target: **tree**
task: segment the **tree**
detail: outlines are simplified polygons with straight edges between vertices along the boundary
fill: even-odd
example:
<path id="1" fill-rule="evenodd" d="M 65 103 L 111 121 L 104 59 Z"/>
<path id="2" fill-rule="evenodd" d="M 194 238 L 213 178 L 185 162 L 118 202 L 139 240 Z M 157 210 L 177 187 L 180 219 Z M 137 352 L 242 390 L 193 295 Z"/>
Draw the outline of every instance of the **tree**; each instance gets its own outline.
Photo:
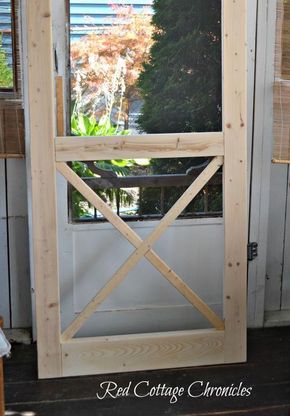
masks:
<path id="1" fill-rule="evenodd" d="M 153 7 L 155 12 L 152 21 L 154 28 L 153 38 L 154 42 L 150 50 L 149 60 L 143 64 L 143 69 L 137 82 L 144 102 L 141 114 L 138 120 L 140 128 L 147 133 L 167 133 L 217 131 L 221 130 L 221 79 L 221 0 L 154 0 Z M 184 173 L 193 166 L 204 162 L 204 158 L 183 158 L 181 159 L 152 159 L 150 167 L 153 174 L 171 174 Z M 145 189 L 142 193 L 141 203 L 144 208 L 144 213 L 151 213 L 156 211 L 156 202 L 159 198 L 159 189 Z M 180 197 L 185 189 L 169 188 L 165 197 L 165 212 Z M 211 209 L 221 209 L 221 191 L 219 186 L 210 192 Z M 186 210 L 190 212 L 193 205 L 197 211 L 202 211 L 202 200 L 201 193 Z"/>
<path id="2" fill-rule="evenodd" d="M 88 113 L 94 114 L 98 120 L 105 115 L 115 115 L 115 123 L 121 118 L 124 122 L 124 129 L 128 129 L 128 121 L 131 101 L 140 98 L 136 84 L 143 63 L 147 58 L 152 41 L 152 34 L 151 17 L 147 10 L 137 14 L 133 7 L 125 6 L 113 6 L 117 16 L 112 19 L 111 25 L 104 29 L 97 27 L 95 33 L 90 34 L 71 45 L 71 56 L 72 78 L 73 96 L 81 106 L 86 107 Z"/>
<path id="3" fill-rule="evenodd" d="M 221 129 L 221 0 L 154 0 L 153 7 L 155 12 L 152 21 L 154 27 L 153 44 L 150 51 L 149 61 L 144 63 L 142 72 L 138 83 L 144 102 L 142 113 L 138 121 L 141 128 L 148 133 L 211 131 L 217 131 Z"/>

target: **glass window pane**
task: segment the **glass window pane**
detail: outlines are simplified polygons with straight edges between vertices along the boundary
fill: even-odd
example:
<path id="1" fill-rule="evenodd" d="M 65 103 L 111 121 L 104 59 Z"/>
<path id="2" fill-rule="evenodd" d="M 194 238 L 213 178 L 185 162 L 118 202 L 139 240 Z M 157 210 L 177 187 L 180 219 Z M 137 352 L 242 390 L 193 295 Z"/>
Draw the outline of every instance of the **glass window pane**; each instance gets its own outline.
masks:
<path id="1" fill-rule="evenodd" d="M 97 136 L 214 131 L 220 131 L 222 116 L 221 89 L 221 0 L 127 0 L 85 2 L 78 0 L 70 0 L 71 80 L 71 130 L 73 135 L 88 136 Z M 99 195 L 110 204 L 119 215 L 130 219 L 139 218 L 160 218 L 166 213 L 201 170 L 210 161 L 204 158 L 182 158 L 178 159 L 168 159 L 97 161 L 88 165 L 78 161 L 73 164 L 75 171 L 81 176 L 89 177 Z M 222 210 L 221 189 L 221 174 L 218 180 L 202 192 L 186 209 L 181 216 L 186 217 L 207 213 L 220 215 Z M 100 215 L 82 199 L 80 195 L 72 191 L 73 219 L 102 219 Z M 114 179 L 110 182 L 119 186 L 103 188 L 108 171 L 123 180 Z M 134 177 L 139 177 L 139 181 L 135 182 Z"/>
<path id="2" fill-rule="evenodd" d="M 13 55 L 12 22 L 12 6 L 11 1 L 0 0 L 0 89 L 13 89 Z"/>

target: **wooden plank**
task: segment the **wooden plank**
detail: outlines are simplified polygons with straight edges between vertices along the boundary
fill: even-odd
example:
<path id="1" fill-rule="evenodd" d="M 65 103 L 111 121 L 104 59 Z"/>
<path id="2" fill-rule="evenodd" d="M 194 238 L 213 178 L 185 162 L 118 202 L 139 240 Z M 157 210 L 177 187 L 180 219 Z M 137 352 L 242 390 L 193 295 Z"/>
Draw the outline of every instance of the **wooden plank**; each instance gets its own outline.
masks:
<path id="1" fill-rule="evenodd" d="M 94 297 L 74 320 L 67 329 L 63 332 L 62 337 L 63 340 L 67 340 L 74 336 L 84 323 L 92 314 L 96 309 L 109 295 L 124 279 L 129 272 L 140 260 L 145 255 L 150 251 L 153 245 L 189 203 L 200 191 L 208 181 L 219 169 L 222 165 L 223 161 L 223 157 L 216 157 L 204 170 L 190 187 L 185 192 L 182 196 L 173 206 L 162 219 L 154 230 L 138 247 L 129 257 L 125 262 L 116 272 L 111 279 Z M 124 227 L 124 223 L 118 225 L 119 230 Z"/>
<path id="2" fill-rule="evenodd" d="M 290 164 L 290 160 L 286 160 L 285 158 L 285 160 L 281 159 L 282 160 L 274 159 L 273 157 L 272 161 L 273 163 L 278 164 Z"/>
<path id="3" fill-rule="evenodd" d="M 75 339 L 62 344 L 63 370 L 63 376 L 70 376 L 90 374 L 99 374 L 169 368 L 223 363 L 224 359 L 223 345 L 224 331 L 208 330 L 197 330 L 195 331 L 184 331 L 144 334 Z"/>
<path id="4" fill-rule="evenodd" d="M 27 32 L 29 116 L 30 146 L 32 186 L 33 251 L 36 298 L 36 317 L 38 352 L 38 366 L 39 376 L 43 378 L 56 377 L 61 375 L 60 322 L 58 267 L 56 199 L 54 150 L 54 131 L 53 126 L 54 104 L 52 74 L 53 68 L 51 29 L 52 25 L 50 0 L 30 0 L 26 5 L 25 11 Z"/>
<path id="5" fill-rule="evenodd" d="M 223 64 L 224 80 L 223 93 L 224 115 L 225 151 L 224 178 L 224 210 L 225 232 L 225 257 L 224 290 L 225 345 L 225 362 L 241 362 L 246 360 L 246 310 L 247 274 L 247 229 L 248 225 L 247 216 L 247 111 L 246 105 L 247 101 L 246 93 L 247 89 L 246 63 L 247 59 L 247 40 L 246 35 L 247 9 L 246 0 L 238 0 L 229 2 L 223 2 Z"/>
<path id="6" fill-rule="evenodd" d="M 249 331 L 249 363 L 241 364 L 210 366 L 135 373 L 119 373 L 112 375 L 108 378 L 124 388 L 132 380 L 131 394 L 135 384 L 143 380 L 148 380 L 151 386 L 166 384 L 170 386 L 181 386 L 187 389 L 195 380 L 201 380 L 214 386 L 229 386 L 233 383 L 238 386 L 242 380 L 244 386 L 253 386 L 252 396 L 236 396 L 233 400 L 228 397 L 223 396 L 208 398 L 202 397 L 194 399 L 194 411 L 192 412 L 193 398 L 187 397 L 186 391 L 177 403 L 179 415 L 191 415 L 205 412 L 212 415 L 223 411 L 230 415 L 236 414 L 233 410 L 242 409 L 254 409 L 258 407 L 265 407 L 287 403 L 290 407 L 289 384 L 290 357 L 289 352 L 290 332 L 290 328 L 264 329 Z M 111 398 L 101 401 L 97 399 L 96 392 L 100 392 L 100 383 L 106 380 L 103 375 L 76 378 L 72 377 L 55 380 L 52 384 L 51 380 L 37 380 L 36 372 L 35 345 L 26 346 L 14 345 L 12 360 L 5 360 L 5 373 L 7 410 L 13 410 L 14 405 L 18 406 L 17 412 L 31 411 L 33 402 L 33 412 L 42 415 L 68 415 L 68 409 L 69 403 L 81 403 L 83 407 L 71 409 L 70 416 L 77 415 L 88 415 L 88 408 L 92 409 L 90 414 L 102 415 L 105 408 L 111 411 L 111 415 L 115 413 L 117 402 L 119 415 L 136 416 L 141 402 L 132 394 L 123 400 L 115 400 Z M 142 401 L 142 414 L 150 416 L 170 414 L 172 406 L 167 399 L 158 397 L 148 397 Z M 53 402 L 62 407 L 62 412 L 57 408 L 52 410 L 50 406 Z M 37 410 L 39 405 L 43 406 L 43 412 Z M 250 415 L 257 415 L 254 410 Z M 272 361 L 269 367 L 269 356 Z M 276 416 L 283 416 L 282 412 Z M 91 406 L 87 403 L 91 400 Z"/>
<path id="7" fill-rule="evenodd" d="M 104 215 L 129 242 L 137 248 L 142 242 L 142 240 L 134 230 L 115 213 L 112 210 L 90 187 L 83 182 L 81 178 L 70 169 L 66 164 L 58 163 L 57 168 L 62 175 L 97 209 Z M 213 324 L 216 329 L 224 329 L 224 323 L 213 311 L 176 273 L 151 249 L 144 255 L 151 263 L 185 298 L 195 307 Z"/>
<path id="8" fill-rule="evenodd" d="M 16 159 L 25 159 L 25 155 L 21 155 L 8 153 L 2 153 L 4 154 L 0 154 L 0 159 L 9 159 L 7 158 Z"/>
<path id="9" fill-rule="evenodd" d="M 267 327 L 281 327 L 283 326 L 290 327 L 290 309 L 286 310 L 285 308 L 285 310 L 267 311 L 265 311 L 265 319 L 264 326 Z"/>
<path id="10" fill-rule="evenodd" d="M 190 133 L 168 134 L 160 134 L 129 136 L 89 137 L 56 137 L 56 161 L 93 160 L 122 159 L 139 158 L 164 158 L 204 156 L 221 156 L 224 154 L 223 139 L 223 133 L 220 132 L 214 133 Z"/>

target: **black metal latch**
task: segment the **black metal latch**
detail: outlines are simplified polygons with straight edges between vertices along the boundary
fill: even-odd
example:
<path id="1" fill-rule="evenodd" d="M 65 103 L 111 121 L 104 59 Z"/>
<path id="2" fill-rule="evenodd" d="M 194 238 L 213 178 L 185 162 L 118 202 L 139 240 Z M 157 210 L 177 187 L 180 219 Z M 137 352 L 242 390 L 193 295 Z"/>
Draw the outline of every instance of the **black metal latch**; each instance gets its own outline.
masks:
<path id="1" fill-rule="evenodd" d="M 254 242 L 250 242 L 247 247 L 248 255 L 248 261 L 252 261 L 256 258 L 258 257 L 258 243 Z"/>

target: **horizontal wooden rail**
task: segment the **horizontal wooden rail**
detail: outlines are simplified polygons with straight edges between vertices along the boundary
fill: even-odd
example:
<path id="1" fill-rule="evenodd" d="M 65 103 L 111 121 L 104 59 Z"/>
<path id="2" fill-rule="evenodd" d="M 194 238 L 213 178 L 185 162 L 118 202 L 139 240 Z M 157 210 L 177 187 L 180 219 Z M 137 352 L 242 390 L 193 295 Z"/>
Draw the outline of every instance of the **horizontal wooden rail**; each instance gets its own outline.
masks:
<path id="1" fill-rule="evenodd" d="M 62 351 L 62 366 L 63 376 L 71 376 L 95 374 L 101 374 L 117 372 L 138 371 L 154 369 L 160 369 L 191 366 L 197 365 L 220 364 L 224 363 L 224 331 L 218 331 L 210 329 L 202 330 L 168 332 L 89 338 L 80 338 L 67 341 L 62 343 L 61 347 Z"/>
<path id="2" fill-rule="evenodd" d="M 210 132 L 208 133 L 191 133 L 169 134 L 162 134 L 127 136 L 89 137 L 77 137 L 73 136 L 63 137 L 56 137 L 55 141 L 56 157 L 56 161 L 61 162 L 74 161 L 79 160 L 83 161 L 94 160 L 150 158 L 172 158 L 191 157 L 220 156 L 224 156 L 224 141 L 222 132 Z"/>

